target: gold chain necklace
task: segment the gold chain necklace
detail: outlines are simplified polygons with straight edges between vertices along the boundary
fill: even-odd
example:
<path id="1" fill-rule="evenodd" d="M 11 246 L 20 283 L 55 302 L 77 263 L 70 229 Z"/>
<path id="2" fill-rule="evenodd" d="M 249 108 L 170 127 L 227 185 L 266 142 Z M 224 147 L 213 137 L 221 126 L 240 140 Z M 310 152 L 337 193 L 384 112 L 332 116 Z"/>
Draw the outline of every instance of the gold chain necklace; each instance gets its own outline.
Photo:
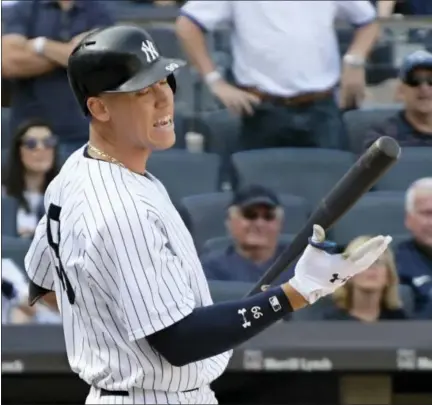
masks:
<path id="1" fill-rule="evenodd" d="M 91 144 L 89 142 L 88 145 L 89 149 L 104 159 L 110 162 L 118 165 L 124 168 L 126 168 L 126 166 L 122 163 L 116 159 L 104 152 L 100 150 Z"/>

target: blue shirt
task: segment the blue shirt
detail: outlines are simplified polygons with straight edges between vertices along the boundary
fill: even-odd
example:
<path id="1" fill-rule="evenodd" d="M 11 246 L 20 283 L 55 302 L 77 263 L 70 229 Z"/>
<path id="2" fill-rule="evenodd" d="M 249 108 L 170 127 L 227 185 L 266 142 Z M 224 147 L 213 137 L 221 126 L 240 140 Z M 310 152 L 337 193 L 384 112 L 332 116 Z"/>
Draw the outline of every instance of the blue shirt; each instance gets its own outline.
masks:
<path id="1" fill-rule="evenodd" d="M 275 255 L 269 260 L 261 264 L 257 264 L 249 260 L 238 254 L 233 244 L 225 250 L 214 252 L 207 254 L 201 258 L 202 265 L 205 273 L 208 280 L 229 281 L 249 282 L 254 283 L 258 281 L 265 272 L 274 262 L 287 245 L 281 245 L 277 247 Z M 279 285 L 293 276 L 293 266 L 283 273 L 274 283 Z"/>
<path id="2" fill-rule="evenodd" d="M 60 67 L 44 75 L 25 79 L 13 80 L 12 87 L 11 116 L 11 131 L 14 132 L 17 126 L 24 120 L 38 116 L 52 124 L 55 133 L 59 136 L 61 141 L 76 141 L 88 139 L 88 121 L 82 113 L 69 85 L 66 68 Z M 4 25 L 3 35 L 10 34 L 19 34 L 31 39 L 41 36 L 62 42 L 68 42 L 77 35 L 96 28 L 114 25 L 114 20 L 105 5 L 99 1 L 75 1 L 73 7 L 68 11 L 63 11 L 55 0 L 29 0 L 27 1 L 20 1 L 11 7 Z"/>
<path id="3" fill-rule="evenodd" d="M 431 302 L 432 294 L 432 257 L 426 254 L 417 244 L 414 240 L 409 240 L 399 244 L 395 250 L 395 255 L 396 263 L 401 283 L 408 285 L 412 288 L 415 296 L 416 314 L 419 317 L 427 316 L 432 317 L 432 306 Z"/>

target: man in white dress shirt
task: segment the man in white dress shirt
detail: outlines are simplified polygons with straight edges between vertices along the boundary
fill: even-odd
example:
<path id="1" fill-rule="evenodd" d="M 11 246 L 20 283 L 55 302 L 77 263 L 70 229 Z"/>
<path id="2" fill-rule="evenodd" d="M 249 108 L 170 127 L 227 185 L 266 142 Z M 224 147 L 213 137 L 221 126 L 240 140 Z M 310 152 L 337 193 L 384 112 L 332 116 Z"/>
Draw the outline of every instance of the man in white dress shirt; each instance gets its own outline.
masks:
<path id="1" fill-rule="evenodd" d="M 200 73 L 212 92 L 226 107 L 242 116 L 241 149 L 291 146 L 308 147 L 340 148 L 345 146 L 340 109 L 356 108 L 363 99 L 365 87 L 365 61 L 379 34 L 375 10 L 368 0 L 325 1 L 189 1 L 183 6 L 176 25 L 179 38 L 191 62 Z M 205 40 L 205 33 L 219 29 L 226 25 L 231 28 L 231 44 L 233 60 L 232 72 L 235 86 L 225 81 L 217 70 L 209 54 Z M 339 49 L 334 24 L 337 17 L 347 20 L 355 27 L 355 35 L 341 65 Z M 336 89 L 340 83 L 339 106 L 336 100 Z"/>

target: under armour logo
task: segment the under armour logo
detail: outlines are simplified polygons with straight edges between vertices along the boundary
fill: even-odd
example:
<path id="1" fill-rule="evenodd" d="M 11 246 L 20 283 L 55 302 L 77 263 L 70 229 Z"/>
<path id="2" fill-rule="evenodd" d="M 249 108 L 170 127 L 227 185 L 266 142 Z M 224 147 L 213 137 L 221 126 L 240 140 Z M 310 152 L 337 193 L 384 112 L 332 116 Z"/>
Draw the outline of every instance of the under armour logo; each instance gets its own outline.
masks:
<path id="1" fill-rule="evenodd" d="M 149 63 L 155 60 L 159 57 L 159 53 L 158 52 L 155 48 L 153 43 L 151 41 L 147 40 L 145 41 L 143 41 L 142 44 L 141 50 L 145 53 L 147 60 Z"/>
<path id="2" fill-rule="evenodd" d="M 332 273 L 332 277 L 329 281 L 332 283 L 336 283 L 334 282 L 339 281 L 342 283 L 346 282 L 350 277 L 351 276 L 344 277 L 346 278 L 341 278 L 339 277 L 339 273 L 334 273 L 333 275 Z"/>
<path id="3" fill-rule="evenodd" d="M 172 72 L 178 68 L 179 68 L 179 65 L 178 64 L 173 62 L 174 63 L 171 63 L 164 68 L 167 70 L 167 71 Z"/>
<path id="4" fill-rule="evenodd" d="M 238 315 L 239 313 L 242 317 L 243 321 L 242 327 L 245 328 L 249 327 L 251 326 L 251 322 L 247 320 L 246 315 L 247 310 L 244 308 L 238 310 Z"/>

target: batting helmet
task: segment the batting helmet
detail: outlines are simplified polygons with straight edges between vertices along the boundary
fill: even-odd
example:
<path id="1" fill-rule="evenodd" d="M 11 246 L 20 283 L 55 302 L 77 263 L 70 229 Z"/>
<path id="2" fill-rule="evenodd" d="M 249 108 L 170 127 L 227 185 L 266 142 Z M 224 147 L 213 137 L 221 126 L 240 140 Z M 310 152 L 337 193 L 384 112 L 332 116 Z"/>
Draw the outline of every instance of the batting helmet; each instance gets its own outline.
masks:
<path id="1" fill-rule="evenodd" d="M 176 81 L 173 72 L 187 63 L 181 60 L 162 57 L 157 46 L 149 34 L 144 29 L 129 25 L 119 25 L 94 31 L 84 38 L 71 54 L 69 58 L 67 71 L 70 85 L 77 100 L 85 115 L 90 115 L 86 104 L 89 97 L 96 96 L 102 93 L 118 93 L 138 91 L 166 78 L 173 91 L 176 91 Z"/>

